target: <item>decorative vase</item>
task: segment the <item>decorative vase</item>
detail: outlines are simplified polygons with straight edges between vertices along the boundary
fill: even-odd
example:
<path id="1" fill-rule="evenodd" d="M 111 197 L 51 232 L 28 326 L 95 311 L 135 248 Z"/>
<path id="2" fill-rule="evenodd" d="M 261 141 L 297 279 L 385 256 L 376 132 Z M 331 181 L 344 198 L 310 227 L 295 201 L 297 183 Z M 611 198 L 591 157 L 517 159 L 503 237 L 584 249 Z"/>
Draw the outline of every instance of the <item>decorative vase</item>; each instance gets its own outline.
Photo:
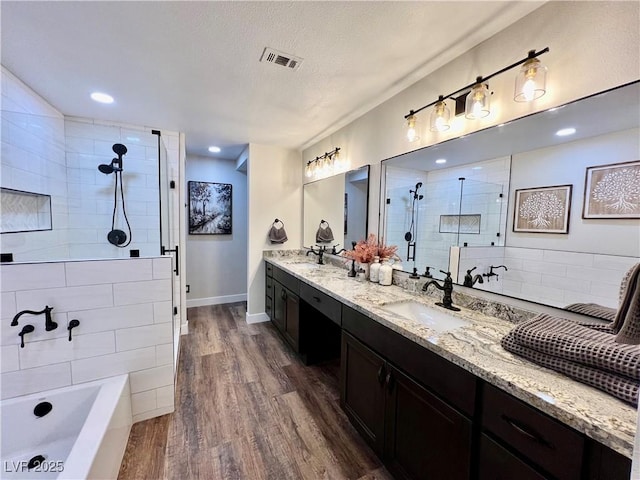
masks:
<path id="1" fill-rule="evenodd" d="M 369 280 L 374 283 L 378 283 L 379 281 L 379 273 L 381 265 L 379 262 L 379 257 L 375 255 L 373 263 L 370 266 L 369 276 Z"/>
<path id="2" fill-rule="evenodd" d="M 388 286 L 392 284 L 393 271 L 392 267 L 387 259 L 383 259 L 382 265 L 381 265 L 379 273 L 379 284 L 381 285 Z"/>

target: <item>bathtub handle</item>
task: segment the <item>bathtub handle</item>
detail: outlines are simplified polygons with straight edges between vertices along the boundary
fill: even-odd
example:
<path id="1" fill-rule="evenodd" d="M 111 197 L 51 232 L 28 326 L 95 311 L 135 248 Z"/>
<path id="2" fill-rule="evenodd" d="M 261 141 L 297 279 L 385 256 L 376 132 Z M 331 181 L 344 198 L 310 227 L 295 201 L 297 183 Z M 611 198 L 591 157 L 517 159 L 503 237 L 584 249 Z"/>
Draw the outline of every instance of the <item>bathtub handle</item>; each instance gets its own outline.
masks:
<path id="1" fill-rule="evenodd" d="M 24 348 L 25 346 L 24 339 L 24 335 L 30 333 L 34 332 L 35 328 L 33 325 L 27 324 L 28 325 L 24 325 L 20 333 L 18 334 L 21 340 L 20 348 Z"/>
<path id="2" fill-rule="evenodd" d="M 79 326 L 80 324 L 79 320 L 75 319 L 72 319 L 69 323 L 67 328 L 69 332 L 68 340 L 71 341 L 72 341 L 72 329 Z"/>

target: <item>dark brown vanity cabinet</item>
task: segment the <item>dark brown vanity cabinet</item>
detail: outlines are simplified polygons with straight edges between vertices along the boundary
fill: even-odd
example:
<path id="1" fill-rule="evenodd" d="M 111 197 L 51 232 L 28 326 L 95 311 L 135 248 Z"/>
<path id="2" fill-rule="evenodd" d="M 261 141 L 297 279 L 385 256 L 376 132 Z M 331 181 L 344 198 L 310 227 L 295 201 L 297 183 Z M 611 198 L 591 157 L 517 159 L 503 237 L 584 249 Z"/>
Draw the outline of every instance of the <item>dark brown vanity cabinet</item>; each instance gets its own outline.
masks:
<path id="1" fill-rule="evenodd" d="M 378 324 L 365 325 L 365 321 L 374 322 L 345 306 L 343 310 L 343 326 L 348 330 L 366 332 L 373 335 L 375 351 L 353 335 L 344 331 L 342 336 L 341 377 L 341 405 L 354 425 L 381 458 L 395 479 L 440 479 L 445 480 L 468 479 L 470 475 L 472 431 L 471 420 L 414 378 L 396 364 L 394 359 L 412 368 L 412 360 L 406 357 L 405 344 L 391 330 L 381 337 L 376 330 L 384 327 Z M 425 363 L 427 371 L 431 369 L 429 351 L 424 357 L 415 359 L 416 364 Z M 464 375 L 460 378 L 448 378 L 447 383 L 454 385 L 459 379 L 464 385 L 468 379 Z M 386 354 L 396 350 L 399 356 Z M 437 376 L 445 372 L 432 372 Z"/>
<path id="2" fill-rule="evenodd" d="M 272 267 L 272 278 L 267 277 L 267 300 L 269 293 L 269 279 L 272 283 L 272 313 L 270 318 L 294 351 L 299 352 L 300 348 L 300 300 L 297 293 L 299 289 L 299 281 L 292 276 L 279 269 Z"/>

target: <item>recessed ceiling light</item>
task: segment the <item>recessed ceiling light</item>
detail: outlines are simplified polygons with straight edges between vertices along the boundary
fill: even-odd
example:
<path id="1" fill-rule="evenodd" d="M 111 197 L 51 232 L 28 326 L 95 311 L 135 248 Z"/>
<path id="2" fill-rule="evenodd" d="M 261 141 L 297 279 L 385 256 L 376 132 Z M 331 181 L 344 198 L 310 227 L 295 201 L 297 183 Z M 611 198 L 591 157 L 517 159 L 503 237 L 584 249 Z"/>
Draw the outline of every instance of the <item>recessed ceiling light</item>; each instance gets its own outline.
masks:
<path id="1" fill-rule="evenodd" d="M 440 159 L 435 160 L 435 163 L 439 164 L 443 164 L 446 163 L 447 160 L 442 158 Z"/>
<path id="2" fill-rule="evenodd" d="M 115 99 L 111 96 L 105 93 L 98 92 L 94 92 L 92 93 L 91 94 L 91 98 L 95 101 L 100 103 L 109 104 L 113 103 Z"/>
<path id="3" fill-rule="evenodd" d="M 221 151 L 220 147 L 214 146 L 210 146 L 208 149 L 209 152 L 214 153 L 219 153 Z"/>
<path id="4" fill-rule="evenodd" d="M 565 128 L 557 131 L 556 134 L 558 136 L 566 136 L 574 134 L 576 131 L 576 129 L 574 128 Z"/>
<path id="5" fill-rule="evenodd" d="M 472 167 L 472 170 L 480 170 L 484 167 L 480 166 L 476 166 Z"/>

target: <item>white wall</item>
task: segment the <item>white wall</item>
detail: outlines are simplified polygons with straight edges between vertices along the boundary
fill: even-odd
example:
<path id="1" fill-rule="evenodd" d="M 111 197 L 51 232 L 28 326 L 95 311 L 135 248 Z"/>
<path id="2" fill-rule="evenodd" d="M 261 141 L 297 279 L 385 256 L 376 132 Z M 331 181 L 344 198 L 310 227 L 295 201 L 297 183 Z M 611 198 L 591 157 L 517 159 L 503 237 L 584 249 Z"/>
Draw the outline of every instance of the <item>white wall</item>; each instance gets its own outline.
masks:
<path id="1" fill-rule="evenodd" d="M 436 143 L 569 102 L 637 79 L 640 68 L 640 60 L 637 47 L 640 42 L 638 23 L 640 4 L 636 2 L 549 2 L 514 24 L 418 82 L 348 125 L 304 150 L 301 164 L 338 145 L 351 162 L 353 169 L 372 162 L 371 185 L 379 185 L 379 162 L 383 159 Z M 525 56 L 528 49 L 543 49 L 547 45 L 551 51 L 540 58 L 549 68 L 547 94 L 532 104 L 517 103 L 512 100 L 515 70 L 496 77 L 489 84 L 494 93 L 492 100 L 492 114 L 481 120 L 470 121 L 458 116 L 448 132 L 434 133 L 425 128 L 420 132 L 421 140 L 415 144 L 406 143 L 403 126 L 403 117 L 409 111 L 435 100 L 438 96 L 470 83 L 478 75 L 487 75 Z M 369 212 L 369 231 L 377 233 L 379 192 L 372 188 Z M 424 127 L 429 111 L 425 112 L 421 119 Z"/>
<path id="2" fill-rule="evenodd" d="M 187 302 L 189 307 L 246 300 L 247 284 L 247 174 L 236 170 L 235 161 L 197 156 L 188 156 L 186 163 L 186 181 L 199 181 L 232 184 L 232 235 L 188 235 L 186 244 L 187 266 L 188 273 L 186 283 L 190 285 L 190 291 L 187 295 Z"/>
<path id="3" fill-rule="evenodd" d="M 0 272 L 1 287 L 0 334 L 1 369 L 0 381 L 2 398 L 9 398 L 128 373 L 130 377 L 134 422 L 172 412 L 174 408 L 174 377 L 172 337 L 171 262 L 168 257 L 157 258 L 2 265 Z M 59 324 L 56 330 L 45 331 L 45 317 L 25 314 L 18 319 L 18 326 L 9 326 L 17 312 L 27 309 L 41 311 L 46 305 L 53 307 L 53 320 Z M 34 325 L 35 331 L 24 336 L 25 347 L 21 349 L 18 334 L 25 324 Z M 72 342 L 68 341 L 67 325 L 74 318 L 81 322 L 72 332 Z"/>
<path id="4" fill-rule="evenodd" d="M 640 231 L 638 219 L 583 219 L 582 215 L 585 181 L 585 173 L 587 167 L 637 160 L 640 153 L 640 128 L 623 131 L 513 155 L 511 174 L 511 190 L 509 200 L 507 239 L 507 246 L 534 248 L 638 257 L 640 253 Z M 512 231 L 515 190 L 526 188 L 560 185 L 573 184 L 568 234 L 525 233 Z"/>
<path id="5" fill-rule="evenodd" d="M 248 288 L 247 309 L 247 322 L 268 321 L 265 311 L 265 270 L 263 258 L 263 250 L 296 249 L 302 245 L 302 184 L 303 168 L 299 152 L 280 147 L 254 144 L 250 144 L 247 164 L 249 197 L 248 204 L 248 245 L 247 256 L 248 260 L 247 281 Z M 288 239 L 286 243 L 272 245 L 268 240 L 268 232 L 276 217 L 285 223 Z"/>
<path id="6" fill-rule="evenodd" d="M 0 183 L 2 187 L 43 194 L 51 195 L 52 230 L 20 233 L 5 233 L 0 236 L 2 253 L 14 253 L 14 261 L 37 260 L 68 257 L 68 233 L 67 229 L 68 213 L 67 182 L 65 154 L 64 121 L 63 115 L 2 66 L 1 75 L 2 109 Z"/>

